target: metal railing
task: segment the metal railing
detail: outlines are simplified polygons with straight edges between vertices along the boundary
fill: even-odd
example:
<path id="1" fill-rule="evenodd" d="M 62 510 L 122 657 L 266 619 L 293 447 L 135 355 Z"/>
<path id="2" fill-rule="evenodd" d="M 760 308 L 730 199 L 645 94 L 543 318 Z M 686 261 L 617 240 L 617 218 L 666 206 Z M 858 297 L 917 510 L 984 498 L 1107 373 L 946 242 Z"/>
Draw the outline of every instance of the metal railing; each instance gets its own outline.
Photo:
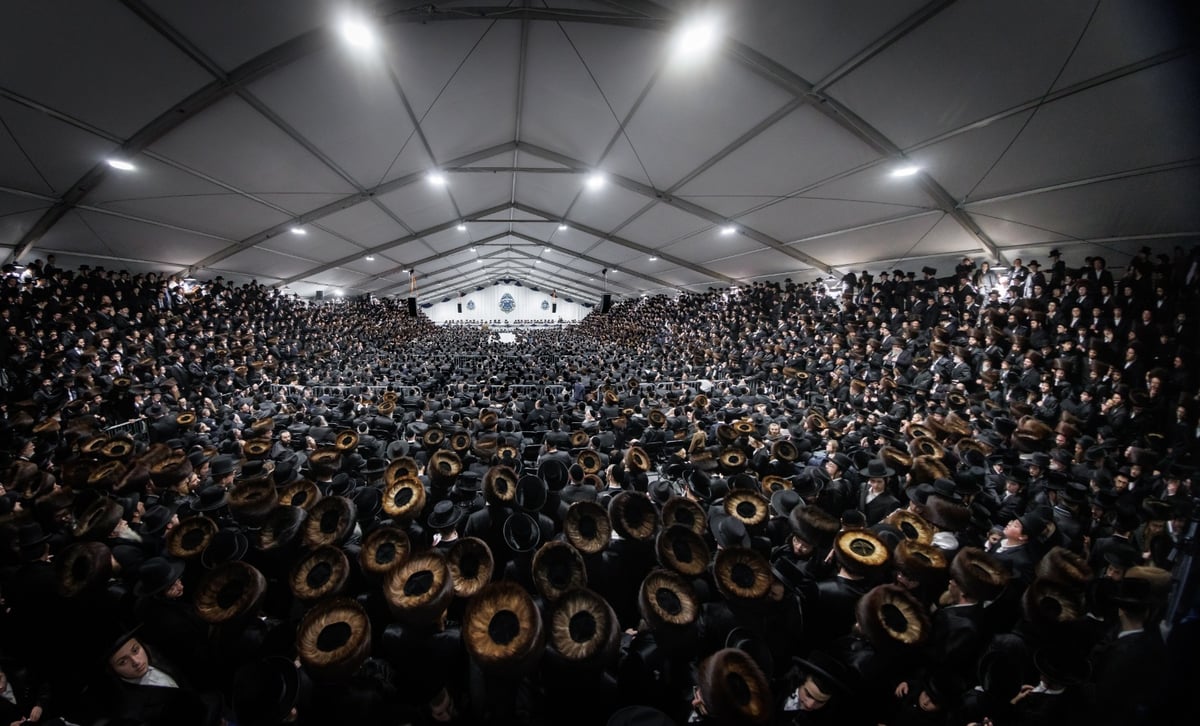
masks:
<path id="1" fill-rule="evenodd" d="M 131 420 L 105 428 L 104 433 L 110 436 L 122 436 L 127 435 L 136 440 L 147 442 L 149 437 L 149 432 L 146 420 L 141 418 Z"/>

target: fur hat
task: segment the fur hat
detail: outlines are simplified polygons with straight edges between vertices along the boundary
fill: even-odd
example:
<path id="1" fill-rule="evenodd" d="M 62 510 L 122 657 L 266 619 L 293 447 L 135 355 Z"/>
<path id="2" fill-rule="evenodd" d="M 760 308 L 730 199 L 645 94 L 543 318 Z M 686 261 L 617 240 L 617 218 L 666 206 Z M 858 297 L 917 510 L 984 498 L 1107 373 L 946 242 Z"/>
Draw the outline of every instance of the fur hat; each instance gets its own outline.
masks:
<path id="1" fill-rule="evenodd" d="M 718 723 L 741 724 L 765 724 L 770 722 L 773 712 L 773 697 L 768 679 L 759 666 L 749 654 L 737 648 L 725 648 L 716 652 L 702 661 L 697 669 L 697 684 L 708 714 Z"/>
<path id="2" fill-rule="evenodd" d="M 469 654 L 484 670 L 501 670 L 509 674 L 523 673 L 536 666 L 543 652 L 545 636 L 541 614 L 528 592 L 517 583 L 510 581 L 499 581 L 487 585 L 469 601 L 463 620 L 462 631 L 463 642 Z"/>
<path id="3" fill-rule="evenodd" d="M 516 500 L 519 477 L 513 469 L 507 466 L 497 465 L 490 468 L 486 473 L 483 480 L 485 497 L 488 503 L 495 505 L 512 503 Z"/>
<path id="4" fill-rule="evenodd" d="M 363 606 L 353 599 L 339 598 L 320 602 L 306 613 L 297 630 L 296 643 L 297 653 L 306 670 L 318 681 L 341 681 L 354 674 L 370 655 L 371 637 L 371 622 Z"/>
<path id="5" fill-rule="evenodd" d="M 193 516 L 183 520 L 166 535 L 167 555 L 182 559 L 191 559 L 201 555 L 218 531 L 218 526 L 214 520 L 204 516 Z"/>
<path id="6" fill-rule="evenodd" d="M 381 526 L 372 530 L 364 539 L 359 555 L 360 566 L 364 573 L 376 576 L 382 576 L 406 561 L 412 549 L 410 539 L 405 531 L 395 526 Z"/>
<path id="7" fill-rule="evenodd" d="M 896 571 L 906 578 L 929 588 L 939 594 L 943 591 L 947 580 L 949 563 L 943 550 L 931 544 L 913 540 L 905 539 L 898 543 L 893 553 Z"/>
<path id="8" fill-rule="evenodd" d="M 691 584 L 677 573 L 657 567 L 645 576 L 640 587 L 638 603 L 641 616 L 654 631 L 688 628 L 696 622 L 700 611 L 700 603 Z"/>
<path id="9" fill-rule="evenodd" d="M 774 578 L 768 561 L 762 554 L 753 549 L 738 547 L 719 549 L 713 564 L 713 575 L 717 588 L 728 601 L 752 601 L 762 599 L 769 591 Z"/>
<path id="10" fill-rule="evenodd" d="M 685 526 L 678 524 L 664 529 L 658 534 L 656 541 L 656 553 L 659 564 L 688 577 L 698 577 L 707 570 L 710 558 L 709 548 L 704 538 L 699 534 Z"/>
<path id="11" fill-rule="evenodd" d="M 950 577 L 967 596 L 979 601 L 993 600 L 1000 596 L 1011 578 L 1011 571 L 1006 565 L 981 549 L 974 547 L 968 547 L 960 550 L 950 564 Z"/>
<path id="12" fill-rule="evenodd" d="M 622 491 L 610 500 L 608 512 L 613 528 L 623 539 L 646 542 L 651 541 L 658 530 L 660 522 L 659 513 L 648 497 L 638 492 Z"/>
<path id="13" fill-rule="evenodd" d="M 549 643 L 554 653 L 561 657 L 563 664 L 572 667 L 592 667 L 601 668 L 612 663 L 618 654 L 621 632 L 619 621 L 610 604 L 602 597 L 589 589 L 575 589 L 563 595 L 555 604 L 549 616 Z"/>
<path id="14" fill-rule="evenodd" d="M 349 562 L 341 549 L 327 545 L 311 550 L 295 563 L 290 573 L 289 582 L 292 593 L 301 601 L 315 601 L 340 594 L 346 583 L 350 573 Z"/>
<path id="15" fill-rule="evenodd" d="M 931 483 L 939 478 L 949 478 L 951 473 L 947 466 L 939 459 L 929 455 L 920 454 L 913 456 L 910 472 L 910 487 L 924 483 Z"/>
<path id="16" fill-rule="evenodd" d="M 1038 561 L 1036 568 L 1036 576 L 1043 579 L 1081 591 L 1085 589 L 1092 579 L 1093 573 L 1085 557 L 1060 546 L 1055 546 Z"/>
<path id="17" fill-rule="evenodd" d="M 927 640 L 932 630 L 931 621 L 922 604 L 906 590 L 898 585 L 879 585 L 858 600 L 857 609 L 857 623 L 871 643 L 880 649 L 908 646 L 919 646 Z"/>
<path id="18" fill-rule="evenodd" d="M 233 560 L 225 563 L 209 571 L 202 577 L 195 590 L 194 601 L 196 611 L 200 618 L 210 624 L 223 624 L 256 613 L 267 590 L 266 578 L 256 568 L 240 560 Z"/>
<path id="19" fill-rule="evenodd" d="M 818 507 L 810 506 L 798 506 L 793 509 L 789 516 L 792 534 L 818 549 L 823 549 L 831 545 L 841 525 L 839 520 Z"/>
<path id="20" fill-rule="evenodd" d="M 889 549 L 878 536 L 869 530 L 859 529 L 841 531 L 834 539 L 834 552 L 838 564 L 852 574 L 860 576 L 867 576 L 877 572 L 889 563 L 890 557 Z"/>
<path id="21" fill-rule="evenodd" d="M 1068 622 L 1077 621 L 1086 614 L 1087 606 L 1084 591 L 1048 579 L 1037 577 L 1023 592 L 1021 604 L 1023 617 L 1028 623 L 1045 628 Z"/>
<path id="22" fill-rule="evenodd" d="M 73 598 L 85 592 L 106 586 L 112 574 L 112 556 L 109 547 L 100 542 L 77 542 L 67 547 L 54 558 L 55 571 L 58 576 L 58 591 L 65 598 Z"/>
<path id="23" fill-rule="evenodd" d="M 749 529 L 762 525 L 766 522 L 769 516 L 769 501 L 760 494 L 750 490 L 741 489 L 730 492 L 724 499 L 724 509 L 727 514 L 740 520 Z"/>
<path id="24" fill-rule="evenodd" d="M 607 548 L 611 538 L 612 525 L 608 514 L 602 506 L 595 502 L 582 501 L 571 504 L 564 518 L 563 530 L 568 542 L 583 554 L 597 554 Z"/>
<path id="25" fill-rule="evenodd" d="M 434 548 L 412 556 L 403 564 L 391 570 L 384 579 L 383 594 L 392 613 L 398 618 L 408 623 L 425 624 L 435 622 L 446 609 L 453 597 L 452 578 L 443 554 Z"/>
<path id="26" fill-rule="evenodd" d="M 707 515 L 703 507 L 693 500 L 680 496 L 671 496 L 662 507 L 662 527 L 667 528 L 677 525 L 684 526 L 699 535 L 703 535 L 707 529 Z"/>
<path id="27" fill-rule="evenodd" d="M 304 541 L 310 547 L 319 547 L 325 545 L 340 545 L 353 530 L 356 524 L 357 510 L 354 502 L 345 497 L 332 496 L 324 498 L 310 509 L 304 529 Z"/>
<path id="28" fill-rule="evenodd" d="M 552 541 L 546 543 L 535 552 L 532 562 L 532 577 L 537 591 L 547 600 L 552 602 L 557 600 L 572 589 L 587 587 L 587 573 L 580 552 L 565 541 Z"/>
<path id="29" fill-rule="evenodd" d="M 423 511 L 426 500 L 426 491 L 420 480 L 414 476 L 397 478 L 387 485 L 382 498 L 383 510 L 393 519 L 399 521 L 410 521 L 416 518 Z"/>
<path id="30" fill-rule="evenodd" d="M 447 565 L 451 574 L 454 594 L 461 598 L 470 598 L 491 581 L 494 572 L 495 564 L 491 549 L 484 540 L 473 537 L 462 537 L 453 542 L 447 552 Z"/>
<path id="31" fill-rule="evenodd" d="M 933 541 L 934 530 L 933 526 L 921 516 L 907 510 L 901 509 L 893 512 L 886 517 L 884 523 L 896 528 L 906 539 L 924 544 L 929 544 Z"/>

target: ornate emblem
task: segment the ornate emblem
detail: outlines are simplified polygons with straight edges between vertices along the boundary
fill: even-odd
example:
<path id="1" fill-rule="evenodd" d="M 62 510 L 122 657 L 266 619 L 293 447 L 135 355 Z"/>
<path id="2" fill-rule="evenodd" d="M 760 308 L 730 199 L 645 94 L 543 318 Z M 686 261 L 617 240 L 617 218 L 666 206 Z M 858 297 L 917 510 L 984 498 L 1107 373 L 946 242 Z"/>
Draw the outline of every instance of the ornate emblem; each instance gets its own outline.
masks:
<path id="1" fill-rule="evenodd" d="M 541 303 L 541 309 L 544 311 L 549 309 L 550 305 L 548 301 L 544 299 Z"/>
<path id="2" fill-rule="evenodd" d="M 471 311 L 475 310 L 476 306 L 474 300 L 469 300 L 466 305 L 466 308 Z"/>
<path id="3" fill-rule="evenodd" d="M 499 306 L 502 312 L 506 314 L 510 313 L 516 308 L 516 302 L 512 295 L 508 293 L 504 293 L 501 297 L 499 302 Z"/>

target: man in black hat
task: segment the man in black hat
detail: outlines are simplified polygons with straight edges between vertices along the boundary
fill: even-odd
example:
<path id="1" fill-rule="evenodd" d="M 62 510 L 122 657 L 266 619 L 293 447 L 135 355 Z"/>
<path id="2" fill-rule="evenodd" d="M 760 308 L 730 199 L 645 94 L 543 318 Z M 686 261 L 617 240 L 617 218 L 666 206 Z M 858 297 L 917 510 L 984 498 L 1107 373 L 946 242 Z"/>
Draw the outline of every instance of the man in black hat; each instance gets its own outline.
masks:
<path id="1" fill-rule="evenodd" d="M 873 459 L 868 462 L 867 466 L 859 470 L 859 474 L 866 482 L 866 486 L 861 489 L 857 508 L 865 515 L 867 527 L 875 525 L 901 506 L 899 500 L 888 491 L 888 482 L 895 473 L 882 459 Z"/>

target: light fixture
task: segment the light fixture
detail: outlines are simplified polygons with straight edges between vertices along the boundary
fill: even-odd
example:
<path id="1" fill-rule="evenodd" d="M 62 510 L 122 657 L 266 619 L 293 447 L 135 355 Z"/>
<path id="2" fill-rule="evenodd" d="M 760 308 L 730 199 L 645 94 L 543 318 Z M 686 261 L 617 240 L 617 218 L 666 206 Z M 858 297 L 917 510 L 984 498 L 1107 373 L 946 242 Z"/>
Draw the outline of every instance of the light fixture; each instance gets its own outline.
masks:
<path id="1" fill-rule="evenodd" d="M 593 190 L 597 190 L 603 187 L 606 181 L 604 174 L 600 172 L 595 172 L 587 177 L 585 184 L 588 189 Z"/>
<path id="2" fill-rule="evenodd" d="M 897 167 L 891 171 L 891 176 L 899 178 L 913 176 L 921 171 L 921 167 L 909 164 Z"/>
<path id="3" fill-rule="evenodd" d="M 366 261 L 373 261 L 375 260 L 375 256 L 373 255 L 366 255 L 365 258 Z"/>
<path id="4" fill-rule="evenodd" d="M 107 164 L 113 168 L 122 171 L 132 171 L 136 168 L 131 162 L 119 159 L 111 158 L 107 160 Z"/>
<path id="5" fill-rule="evenodd" d="M 456 227 L 457 231 L 466 231 L 467 227 L 464 223 L 460 222 Z"/>
<path id="6" fill-rule="evenodd" d="M 470 250 L 472 252 L 476 252 L 477 247 L 471 247 Z"/>
<path id="7" fill-rule="evenodd" d="M 540 264 L 542 260 L 538 259 L 533 262 L 536 264 Z"/>
<path id="8" fill-rule="evenodd" d="M 352 46 L 362 49 L 370 49 L 376 45 L 376 37 L 370 26 L 360 18 L 349 17 L 343 19 L 340 25 L 340 31 L 345 41 Z"/>
<path id="9" fill-rule="evenodd" d="M 290 229 L 292 234 L 300 236 L 305 236 L 309 232 L 301 227 L 295 226 Z"/>
<path id="10" fill-rule="evenodd" d="M 445 186 L 447 182 L 445 177 L 442 173 L 435 171 L 428 173 L 428 180 L 433 184 L 437 186 Z"/>
<path id="11" fill-rule="evenodd" d="M 565 223 L 560 223 L 558 226 L 558 231 L 567 231 L 569 226 Z"/>
<path id="12" fill-rule="evenodd" d="M 736 226 L 732 225 L 723 225 L 720 230 L 720 234 L 724 236 L 728 236 L 734 234 L 737 230 Z"/>
<path id="13" fill-rule="evenodd" d="M 717 18 L 711 14 L 706 14 L 692 19 L 684 23 L 676 33 L 673 44 L 676 57 L 683 58 L 695 58 L 703 55 L 715 47 L 720 37 L 718 29 L 719 23 Z"/>
<path id="14" fill-rule="evenodd" d="M 339 289 L 334 291 L 334 295 L 338 297 L 342 297 L 344 293 L 343 292 L 343 291 Z"/>
<path id="15" fill-rule="evenodd" d="M 649 261 L 653 262 L 658 260 L 657 256 L 653 256 L 653 255 L 649 257 Z"/>

